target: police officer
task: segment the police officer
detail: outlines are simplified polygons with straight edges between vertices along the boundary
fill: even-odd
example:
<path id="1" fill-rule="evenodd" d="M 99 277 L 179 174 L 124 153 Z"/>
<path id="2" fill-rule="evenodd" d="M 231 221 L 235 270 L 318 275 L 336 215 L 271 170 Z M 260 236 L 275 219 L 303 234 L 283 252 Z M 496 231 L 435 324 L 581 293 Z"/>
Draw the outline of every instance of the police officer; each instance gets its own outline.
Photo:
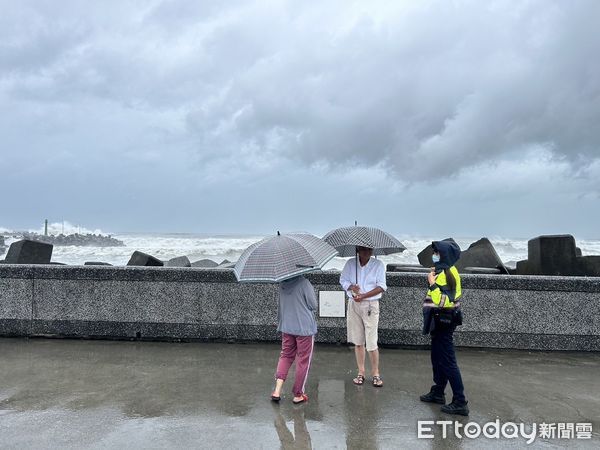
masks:
<path id="1" fill-rule="evenodd" d="M 431 334 L 431 358 L 433 369 L 433 379 L 434 383 L 429 393 L 420 396 L 420 400 L 424 402 L 442 404 L 441 411 L 450 414 L 455 414 L 467 416 L 469 412 L 460 370 L 457 364 L 453 340 L 453 333 L 457 325 L 462 324 L 462 314 L 460 310 L 461 282 L 459 274 L 454 265 L 460 256 L 460 248 L 451 238 L 441 241 L 432 242 L 434 266 L 428 276 L 429 288 L 423 306 L 424 325 L 423 334 Z M 453 394 L 452 402 L 447 406 L 444 391 L 449 381 Z"/>

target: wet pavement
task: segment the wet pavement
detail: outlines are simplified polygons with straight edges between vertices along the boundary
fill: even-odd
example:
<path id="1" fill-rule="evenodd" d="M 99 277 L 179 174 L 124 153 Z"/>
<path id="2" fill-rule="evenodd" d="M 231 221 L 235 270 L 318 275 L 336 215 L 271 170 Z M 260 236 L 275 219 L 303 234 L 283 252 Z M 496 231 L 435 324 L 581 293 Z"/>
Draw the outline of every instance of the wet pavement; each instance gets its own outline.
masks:
<path id="1" fill-rule="evenodd" d="M 457 418 L 439 413 L 439 405 L 422 404 L 417 397 L 430 388 L 431 370 L 428 350 L 381 349 L 381 365 L 385 386 L 379 390 L 367 384 L 361 387 L 354 386 L 351 380 L 355 372 L 353 349 L 345 346 L 316 346 L 307 388 L 309 402 L 304 405 L 291 405 L 291 379 L 286 384 L 281 404 L 273 404 L 269 399 L 278 352 L 276 344 L 174 343 L 27 339 L 0 339 L 0 448 L 145 448 L 266 448 L 346 448 L 359 449 L 382 448 L 524 448 L 525 438 L 499 439 L 455 437 L 452 432 L 443 440 L 441 426 L 432 426 L 433 439 L 418 439 L 418 420 L 457 420 L 462 425 L 475 421 L 482 426 L 492 421 L 523 423 L 529 431 L 532 423 L 593 423 L 592 439 L 536 439 L 530 448 L 575 447 L 599 448 L 600 439 L 600 353 L 552 353 L 459 349 L 458 356 L 472 412 L 468 418 Z"/>

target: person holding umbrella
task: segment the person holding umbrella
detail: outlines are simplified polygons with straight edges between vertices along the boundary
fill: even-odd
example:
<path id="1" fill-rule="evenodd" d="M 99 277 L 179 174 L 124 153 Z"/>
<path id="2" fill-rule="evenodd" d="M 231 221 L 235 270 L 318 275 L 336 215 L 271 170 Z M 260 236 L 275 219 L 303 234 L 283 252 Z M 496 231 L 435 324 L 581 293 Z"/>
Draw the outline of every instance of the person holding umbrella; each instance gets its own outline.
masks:
<path id="1" fill-rule="evenodd" d="M 317 237 L 306 233 L 287 234 L 282 235 L 278 232 L 276 236 L 270 236 L 252 245 L 242 253 L 234 268 L 234 272 L 239 282 L 279 283 L 278 320 L 278 331 L 282 333 L 282 347 L 275 375 L 275 387 L 270 398 L 277 403 L 281 400 L 281 392 L 291 366 L 296 361 L 296 371 L 293 389 L 293 402 L 297 404 L 309 401 L 305 391 L 305 387 L 311 362 L 317 326 L 314 311 L 318 308 L 314 289 L 310 282 L 302 275 L 321 268 L 329 261 L 338 254 L 337 250 Z"/>
<path id="2" fill-rule="evenodd" d="M 280 283 L 279 291 L 278 330 L 282 335 L 282 348 L 278 362 L 275 377 L 276 381 L 275 388 L 271 396 L 272 400 L 278 402 L 281 397 L 282 388 L 292 364 L 296 362 L 295 380 L 292 390 L 294 395 L 293 404 L 305 403 L 309 398 L 305 393 L 305 386 L 312 358 L 314 343 L 314 337 L 317 332 L 317 325 L 314 313 L 317 309 L 317 301 L 314 289 L 311 283 L 304 276 L 298 276 Z"/>
<path id="3" fill-rule="evenodd" d="M 353 379 L 354 384 L 361 385 L 365 382 L 365 363 L 366 357 L 365 348 L 369 355 L 371 366 L 372 384 L 376 387 L 382 387 L 383 383 L 379 370 L 378 332 L 379 314 L 379 300 L 386 289 L 387 291 L 385 266 L 382 262 L 372 257 L 374 249 L 364 246 L 357 247 L 358 258 L 349 259 L 346 263 L 340 277 L 340 284 L 348 296 L 347 321 L 347 340 L 355 345 L 355 355 L 358 368 L 357 377 Z"/>
<path id="4" fill-rule="evenodd" d="M 340 277 L 340 284 L 348 296 L 347 321 L 347 330 L 348 342 L 355 343 L 355 355 L 358 368 L 358 375 L 352 381 L 359 386 L 365 383 L 365 347 L 370 356 L 372 376 L 372 384 L 376 387 L 381 387 L 383 383 L 379 370 L 378 334 L 379 312 L 379 300 L 387 288 L 385 267 L 382 262 L 371 257 L 375 255 L 387 255 L 404 251 L 405 247 L 401 242 L 391 235 L 377 228 L 360 226 L 355 221 L 355 226 L 338 228 L 328 232 L 322 239 L 338 250 L 341 257 L 355 257 L 347 261 Z"/>

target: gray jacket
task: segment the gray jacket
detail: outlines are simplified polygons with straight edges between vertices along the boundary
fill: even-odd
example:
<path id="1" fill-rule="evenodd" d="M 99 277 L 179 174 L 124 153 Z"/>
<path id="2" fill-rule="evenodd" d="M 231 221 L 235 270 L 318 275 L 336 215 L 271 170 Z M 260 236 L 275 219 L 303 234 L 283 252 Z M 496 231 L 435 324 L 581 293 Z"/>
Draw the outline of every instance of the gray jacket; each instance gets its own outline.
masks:
<path id="1" fill-rule="evenodd" d="M 299 336 L 311 336 L 317 334 L 317 326 L 314 313 L 317 309 L 317 301 L 313 286 L 307 279 L 301 276 L 280 282 L 279 295 L 278 322 L 278 331 Z"/>

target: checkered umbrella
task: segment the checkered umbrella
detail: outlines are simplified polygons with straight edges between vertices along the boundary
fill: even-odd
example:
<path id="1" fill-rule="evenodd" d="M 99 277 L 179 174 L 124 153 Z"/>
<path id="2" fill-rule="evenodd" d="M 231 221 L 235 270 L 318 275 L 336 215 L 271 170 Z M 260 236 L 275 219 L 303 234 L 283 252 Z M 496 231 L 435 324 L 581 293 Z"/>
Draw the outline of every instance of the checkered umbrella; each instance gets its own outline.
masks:
<path id="1" fill-rule="evenodd" d="M 317 237 L 307 233 L 283 234 L 279 233 L 275 236 L 268 237 L 248 247 L 240 257 L 234 268 L 234 272 L 239 282 L 272 282 L 276 283 L 321 268 L 338 253 L 336 249 Z"/>
<path id="2" fill-rule="evenodd" d="M 343 257 L 356 256 L 356 246 L 372 248 L 375 255 L 387 255 L 404 251 L 406 248 L 401 242 L 391 235 L 379 229 L 371 227 L 355 226 L 338 228 L 331 231 L 324 236 L 323 240 L 328 243 L 339 251 L 339 256 Z"/>

